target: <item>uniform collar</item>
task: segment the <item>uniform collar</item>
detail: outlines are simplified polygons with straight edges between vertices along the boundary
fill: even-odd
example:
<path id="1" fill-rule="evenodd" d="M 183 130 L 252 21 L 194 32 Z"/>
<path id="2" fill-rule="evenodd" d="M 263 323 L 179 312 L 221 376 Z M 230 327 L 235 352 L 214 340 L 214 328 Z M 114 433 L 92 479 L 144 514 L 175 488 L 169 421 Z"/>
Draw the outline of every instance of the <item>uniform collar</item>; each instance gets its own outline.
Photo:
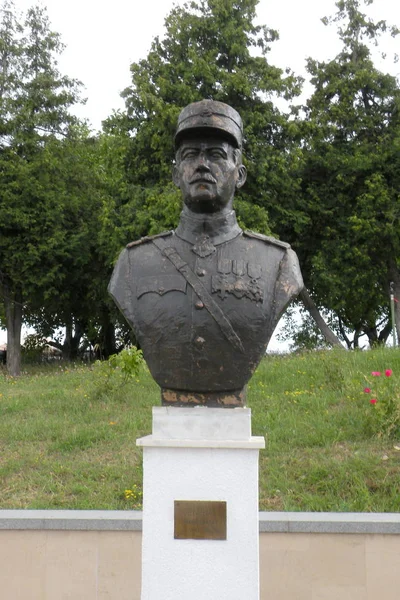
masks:
<path id="1" fill-rule="evenodd" d="M 234 209 L 226 213 L 213 215 L 197 214 L 192 212 L 185 206 L 184 206 L 177 229 L 175 230 L 175 234 L 182 239 L 193 244 L 202 236 L 208 236 L 213 245 L 217 245 L 231 240 L 238 236 L 242 231 L 237 222 Z"/>

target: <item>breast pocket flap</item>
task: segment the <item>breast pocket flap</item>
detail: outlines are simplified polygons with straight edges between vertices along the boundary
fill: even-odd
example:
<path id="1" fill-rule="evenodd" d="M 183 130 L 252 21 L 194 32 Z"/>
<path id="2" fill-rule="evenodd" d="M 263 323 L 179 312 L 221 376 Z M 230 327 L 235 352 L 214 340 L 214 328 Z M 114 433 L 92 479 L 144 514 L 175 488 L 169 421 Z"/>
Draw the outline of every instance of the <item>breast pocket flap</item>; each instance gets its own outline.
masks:
<path id="1" fill-rule="evenodd" d="M 155 293 L 161 296 L 172 291 L 177 291 L 186 294 L 187 282 L 181 275 L 177 274 L 175 275 L 160 275 L 152 277 L 143 277 L 139 279 L 137 290 L 137 297 L 138 299 L 146 293 Z"/>

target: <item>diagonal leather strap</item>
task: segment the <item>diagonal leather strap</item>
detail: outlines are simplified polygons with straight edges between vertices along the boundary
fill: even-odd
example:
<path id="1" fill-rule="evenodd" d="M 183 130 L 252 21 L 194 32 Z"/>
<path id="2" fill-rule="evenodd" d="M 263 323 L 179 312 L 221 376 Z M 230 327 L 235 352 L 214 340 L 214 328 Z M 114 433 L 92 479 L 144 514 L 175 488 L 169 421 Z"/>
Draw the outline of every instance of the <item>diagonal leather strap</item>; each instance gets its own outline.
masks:
<path id="1" fill-rule="evenodd" d="M 192 270 L 175 249 L 167 244 L 162 238 L 156 238 L 151 241 L 170 261 L 183 276 L 199 298 L 203 302 L 204 306 L 220 328 L 226 339 L 238 350 L 243 353 L 245 352 L 243 345 L 240 338 L 234 330 L 230 322 L 220 307 L 208 292 Z"/>

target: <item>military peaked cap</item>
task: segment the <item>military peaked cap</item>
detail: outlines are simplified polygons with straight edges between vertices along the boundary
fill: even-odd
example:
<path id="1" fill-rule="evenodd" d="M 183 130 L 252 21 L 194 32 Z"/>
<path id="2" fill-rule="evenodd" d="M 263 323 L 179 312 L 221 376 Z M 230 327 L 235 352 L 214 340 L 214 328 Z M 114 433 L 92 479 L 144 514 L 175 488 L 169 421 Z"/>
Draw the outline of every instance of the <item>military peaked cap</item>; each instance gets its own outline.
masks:
<path id="1" fill-rule="evenodd" d="M 178 147 L 182 137 L 187 132 L 206 129 L 217 132 L 222 133 L 230 139 L 237 148 L 242 148 L 243 128 L 242 119 L 237 111 L 230 106 L 224 103 L 212 100 L 203 100 L 188 105 L 182 110 L 178 118 L 178 123 L 175 138 L 175 145 Z"/>

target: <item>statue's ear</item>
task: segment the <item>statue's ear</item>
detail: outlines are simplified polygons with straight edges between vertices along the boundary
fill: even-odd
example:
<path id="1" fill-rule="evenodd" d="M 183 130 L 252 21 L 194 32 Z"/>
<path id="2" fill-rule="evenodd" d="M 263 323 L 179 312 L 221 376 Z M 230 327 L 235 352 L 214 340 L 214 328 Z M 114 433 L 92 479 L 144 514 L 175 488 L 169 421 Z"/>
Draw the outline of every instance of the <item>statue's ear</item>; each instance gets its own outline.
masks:
<path id="1" fill-rule="evenodd" d="M 238 169 L 238 176 L 236 184 L 236 188 L 239 189 L 243 186 L 247 178 L 247 170 L 245 166 L 244 165 L 240 165 Z"/>
<path id="2" fill-rule="evenodd" d="M 174 184 L 178 187 L 180 187 L 180 183 L 179 170 L 177 166 L 175 166 L 173 167 L 172 176 L 172 180 Z"/>

